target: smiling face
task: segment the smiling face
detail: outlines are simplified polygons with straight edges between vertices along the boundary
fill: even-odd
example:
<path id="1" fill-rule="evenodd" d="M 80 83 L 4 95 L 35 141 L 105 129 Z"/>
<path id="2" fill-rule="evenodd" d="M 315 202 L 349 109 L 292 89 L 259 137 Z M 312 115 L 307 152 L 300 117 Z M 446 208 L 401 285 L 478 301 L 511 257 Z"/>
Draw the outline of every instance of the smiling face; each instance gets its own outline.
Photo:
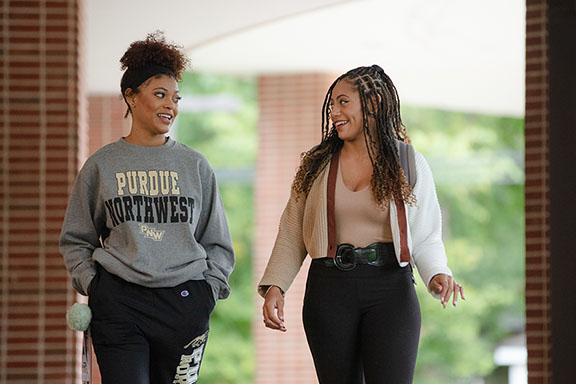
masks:
<path id="1" fill-rule="evenodd" d="M 174 78 L 166 75 L 161 75 L 158 77 L 153 77 L 148 80 L 138 87 L 138 93 L 131 93 L 129 89 L 127 97 L 132 105 L 132 124 L 131 133 L 142 138 L 154 140 L 164 136 L 168 132 L 178 113 L 178 103 L 180 99 L 178 84 Z"/>
<path id="2" fill-rule="evenodd" d="M 345 141 L 352 142 L 359 140 L 364 140 L 363 113 L 359 94 L 350 80 L 344 78 L 337 83 L 333 88 L 330 103 L 330 117 L 340 139 Z"/>

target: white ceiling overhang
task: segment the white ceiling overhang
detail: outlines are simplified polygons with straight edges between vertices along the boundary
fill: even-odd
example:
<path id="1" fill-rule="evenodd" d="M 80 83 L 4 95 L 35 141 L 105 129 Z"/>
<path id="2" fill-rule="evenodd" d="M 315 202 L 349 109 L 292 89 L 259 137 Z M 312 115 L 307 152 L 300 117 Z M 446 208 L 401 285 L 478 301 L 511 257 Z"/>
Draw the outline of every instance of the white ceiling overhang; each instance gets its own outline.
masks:
<path id="1" fill-rule="evenodd" d="M 487 0 L 481 1 L 459 0 L 350 0 L 346 1 L 314 0 L 213 0 L 208 2 L 192 0 L 164 0 L 160 2 L 148 0 L 87 0 L 87 81 L 89 93 L 103 93 L 118 92 L 120 76 L 119 59 L 132 41 L 145 38 L 146 34 L 158 29 L 165 31 L 168 39 L 184 46 L 192 60 L 192 69 L 197 72 L 251 74 L 322 72 L 339 74 L 353 67 L 377 63 L 385 69 L 394 81 L 404 104 L 522 117 L 524 109 L 525 5 L 523 0 Z"/>

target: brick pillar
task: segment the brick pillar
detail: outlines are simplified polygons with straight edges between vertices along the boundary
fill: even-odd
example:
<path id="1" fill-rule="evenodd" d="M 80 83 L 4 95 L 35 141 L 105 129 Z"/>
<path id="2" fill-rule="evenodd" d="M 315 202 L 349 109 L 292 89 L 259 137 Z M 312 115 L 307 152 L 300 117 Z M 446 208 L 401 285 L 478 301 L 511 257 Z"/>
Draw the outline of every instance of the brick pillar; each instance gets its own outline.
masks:
<path id="1" fill-rule="evenodd" d="M 58 247 L 58 237 L 71 185 L 78 169 L 81 132 L 85 126 L 84 99 L 82 80 L 82 1 L 71 0 L 33 1 L 4 0 L 0 6 L 0 126 L 1 130 L 0 169 L 0 384 L 13 383 L 73 383 L 77 366 L 78 336 L 66 326 L 65 312 L 75 299 Z"/>
<path id="2" fill-rule="evenodd" d="M 256 218 L 254 248 L 254 260 L 255 280 L 259 281 L 262 275 L 276 236 L 279 219 L 289 196 L 290 186 L 300 159 L 300 154 L 319 142 L 321 135 L 321 109 L 325 93 L 336 76 L 312 75 L 271 76 L 261 77 L 259 83 L 260 114 L 259 129 L 259 144 L 255 193 Z M 276 384 L 289 383 L 317 383 L 310 353 L 306 342 L 301 319 L 301 311 L 304 288 L 309 262 L 306 262 L 286 296 L 285 313 L 285 320 L 288 331 L 283 333 L 265 328 L 262 323 L 261 306 L 263 301 L 259 296 L 255 301 L 257 307 L 254 323 L 254 338 L 256 349 L 256 361 L 255 384 L 272 383 Z"/>
<path id="3" fill-rule="evenodd" d="M 549 127 L 548 78 L 548 15 L 548 0 L 526 0 L 526 101 L 525 124 L 525 165 L 526 169 L 525 194 L 526 256 L 526 326 L 528 357 L 529 384 L 551 383 L 550 282 L 550 241 L 549 158 Z"/>
<path id="4" fill-rule="evenodd" d="M 89 145 L 88 153 L 90 155 L 103 146 L 115 141 L 129 133 L 131 120 L 130 117 L 124 119 L 124 115 L 127 107 L 120 95 L 120 90 L 117 95 L 90 95 L 88 98 L 88 110 L 89 120 L 88 127 Z"/>

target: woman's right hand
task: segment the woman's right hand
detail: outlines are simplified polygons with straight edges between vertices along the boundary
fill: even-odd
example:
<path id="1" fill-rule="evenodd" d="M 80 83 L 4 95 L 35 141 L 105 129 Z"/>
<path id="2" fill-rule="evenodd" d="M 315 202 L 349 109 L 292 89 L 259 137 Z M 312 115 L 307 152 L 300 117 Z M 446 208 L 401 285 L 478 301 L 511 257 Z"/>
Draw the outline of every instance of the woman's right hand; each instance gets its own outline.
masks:
<path id="1" fill-rule="evenodd" d="M 276 286 L 271 286 L 268 290 L 265 296 L 265 301 L 263 305 L 263 313 L 264 323 L 266 327 L 284 332 L 286 331 L 284 324 L 284 298 L 281 289 Z"/>

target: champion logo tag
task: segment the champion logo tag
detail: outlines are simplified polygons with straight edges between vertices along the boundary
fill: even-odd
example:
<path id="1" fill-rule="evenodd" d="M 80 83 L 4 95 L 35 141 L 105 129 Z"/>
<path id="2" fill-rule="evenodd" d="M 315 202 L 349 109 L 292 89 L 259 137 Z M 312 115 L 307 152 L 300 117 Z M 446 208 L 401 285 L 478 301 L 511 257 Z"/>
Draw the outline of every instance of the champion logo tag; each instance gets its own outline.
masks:
<path id="1" fill-rule="evenodd" d="M 185 290 L 182 290 L 184 291 L 180 291 L 182 292 L 180 293 L 182 297 L 187 297 L 189 295 L 189 291 Z"/>

